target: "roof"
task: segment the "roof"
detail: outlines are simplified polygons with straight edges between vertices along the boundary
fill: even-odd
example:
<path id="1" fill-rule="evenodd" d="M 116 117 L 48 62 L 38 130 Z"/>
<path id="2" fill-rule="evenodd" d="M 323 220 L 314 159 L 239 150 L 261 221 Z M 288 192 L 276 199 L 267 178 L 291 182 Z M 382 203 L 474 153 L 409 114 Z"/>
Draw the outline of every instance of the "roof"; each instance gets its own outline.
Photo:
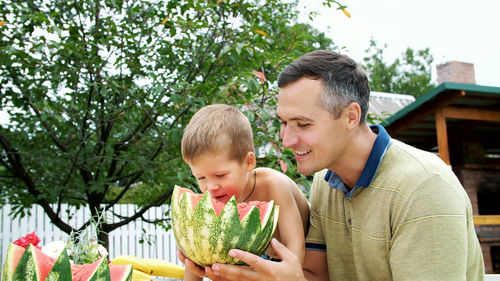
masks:
<path id="1" fill-rule="evenodd" d="M 446 121 L 447 138 L 450 142 L 456 139 L 482 143 L 486 149 L 500 151 L 500 87 L 483 86 L 479 85 L 445 82 L 423 95 L 407 106 L 386 119 L 386 123 L 382 124 L 392 137 L 419 148 L 430 151 L 437 151 L 436 114 L 441 114 Z"/>
<path id="2" fill-rule="evenodd" d="M 370 93 L 369 108 L 368 112 L 377 116 L 384 118 L 397 112 L 405 107 L 415 101 L 415 97 L 410 95 L 398 94 L 393 93 L 377 92 L 373 91 Z"/>

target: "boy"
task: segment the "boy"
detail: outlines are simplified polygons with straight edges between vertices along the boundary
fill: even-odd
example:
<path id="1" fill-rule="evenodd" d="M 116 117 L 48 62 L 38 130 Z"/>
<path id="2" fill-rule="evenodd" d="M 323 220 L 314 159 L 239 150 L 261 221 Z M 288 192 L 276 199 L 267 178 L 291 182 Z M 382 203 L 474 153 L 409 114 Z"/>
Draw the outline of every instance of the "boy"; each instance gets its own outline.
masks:
<path id="1" fill-rule="evenodd" d="M 309 203 L 296 184 L 284 174 L 269 168 L 256 168 L 256 158 L 254 153 L 253 134 L 249 121 L 239 110 L 231 106 L 220 104 L 205 106 L 194 115 L 185 129 L 182 141 L 182 155 L 184 160 L 190 167 L 196 179 L 202 192 L 209 192 L 214 199 L 226 203 L 234 195 L 238 203 L 253 201 L 267 201 L 274 200 L 280 208 L 278 225 L 274 236 L 290 249 L 302 262 L 304 253 L 304 237 L 307 232 L 309 216 Z M 205 270 L 200 268 L 199 272 L 191 272 L 186 266 L 185 280 L 202 280 L 196 275 L 202 275 Z M 265 255 L 272 259 L 278 258 L 269 246 Z"/>

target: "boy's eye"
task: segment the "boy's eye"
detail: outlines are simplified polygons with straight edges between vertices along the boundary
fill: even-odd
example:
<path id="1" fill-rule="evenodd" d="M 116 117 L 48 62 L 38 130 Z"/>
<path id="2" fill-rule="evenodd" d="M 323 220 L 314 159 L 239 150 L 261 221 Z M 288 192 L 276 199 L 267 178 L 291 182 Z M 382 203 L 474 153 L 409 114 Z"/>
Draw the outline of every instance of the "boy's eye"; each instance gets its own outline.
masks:
<path id="1" fill-rule="evenodd" d="M 216 175 L 217 178 L 221 178 L 225 176 L 225 174 L 220 174 Z"/>
<path id="2" fill-rule="evenodd" d="M 197 177 L 198 182 L 200 180 L 202 180 L 206 178 L 204 177 Z"/>

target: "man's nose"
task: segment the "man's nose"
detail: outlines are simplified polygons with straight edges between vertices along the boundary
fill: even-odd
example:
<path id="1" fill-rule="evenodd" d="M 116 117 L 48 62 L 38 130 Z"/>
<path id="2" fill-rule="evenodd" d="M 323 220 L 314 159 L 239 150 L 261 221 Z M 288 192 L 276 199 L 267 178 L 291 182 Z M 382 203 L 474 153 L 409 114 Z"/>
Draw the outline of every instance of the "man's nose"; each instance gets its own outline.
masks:
<path id="1" fill-rule="evenodd" d="M 287 148 L 290 147 L 296 143 L 298 139 L 295 133 L 288 127 L 285 126 L 281 128 L 280 132 L 280 136 L 282 139 L 282 145 Z"/>

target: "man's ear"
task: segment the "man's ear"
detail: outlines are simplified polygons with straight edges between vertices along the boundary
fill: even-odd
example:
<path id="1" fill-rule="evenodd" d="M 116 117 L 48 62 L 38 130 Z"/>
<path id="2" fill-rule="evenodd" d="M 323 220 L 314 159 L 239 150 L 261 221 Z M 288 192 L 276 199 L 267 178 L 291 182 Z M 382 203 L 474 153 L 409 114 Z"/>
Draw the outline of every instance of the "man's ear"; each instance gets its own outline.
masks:
<path id="1" fill-rule="evenodd" d="M 351 102 L 344 110 L 344 114 L 343 118 L 345 118 L 347 126 L 347 127 L 351 129 L 357 127 L 359 124 L 361 116 L 361 109 L 359 104 L 355 102 Z"/>
<path id="2" fill-rule="evenodd" d="M 250 172 L 255 168 L 256 164 L 256 158 L 254 152 L 248 152 L 245 160 L 248 166 L 247 169 Z"/>

